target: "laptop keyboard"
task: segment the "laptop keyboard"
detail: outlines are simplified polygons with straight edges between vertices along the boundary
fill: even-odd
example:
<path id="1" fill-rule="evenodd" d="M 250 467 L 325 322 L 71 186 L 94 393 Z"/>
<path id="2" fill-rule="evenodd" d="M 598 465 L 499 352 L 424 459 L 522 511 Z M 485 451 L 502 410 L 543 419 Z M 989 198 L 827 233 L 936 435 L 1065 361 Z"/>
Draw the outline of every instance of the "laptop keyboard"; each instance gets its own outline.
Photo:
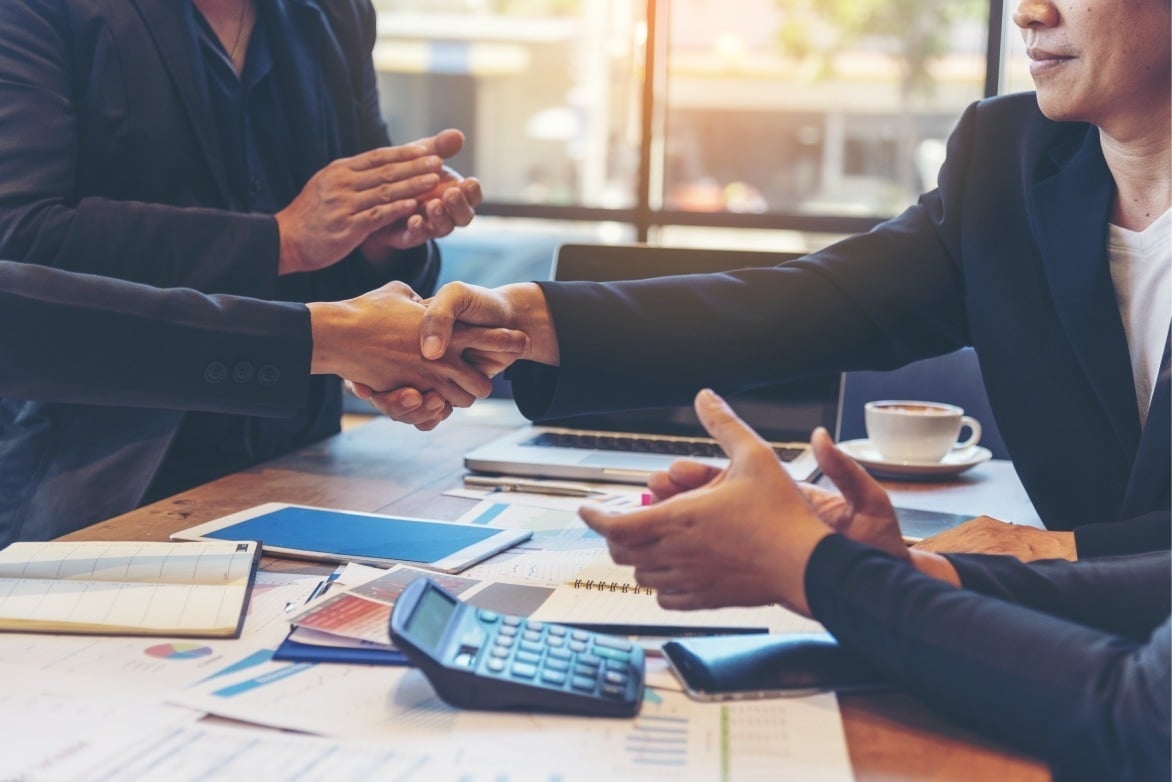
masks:
<path id="1" fill-rule="evenodd" d="M 522 443 L 522 445 L 542 447 L 558 447 L 625 452 L 634 452 L 703 457 L 727 457 L 717 443 L 710 441 L 614 435 L 576 434 L 556 432 L 544 432 Z M 791 462 L 805 451 L 806 447 L 775 446 L 774 451 L 782 462 Z"/>

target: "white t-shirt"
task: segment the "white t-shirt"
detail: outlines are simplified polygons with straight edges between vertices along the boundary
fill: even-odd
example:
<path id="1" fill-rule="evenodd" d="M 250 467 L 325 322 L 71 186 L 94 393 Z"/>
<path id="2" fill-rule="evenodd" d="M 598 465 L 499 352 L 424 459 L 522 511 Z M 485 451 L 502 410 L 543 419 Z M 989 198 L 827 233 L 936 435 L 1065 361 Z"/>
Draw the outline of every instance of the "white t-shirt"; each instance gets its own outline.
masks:
<path id="1" fill-rule="evenodd" d="M 1110 224 L 1108 244 L 1110 272 L 1129 348 L 1141 425 L 1146 422 L 1156 377 L 1160 367 L 1172 317 L 1172 210 L 1168 210 L 1144 231 L 1135 232 Z"/>

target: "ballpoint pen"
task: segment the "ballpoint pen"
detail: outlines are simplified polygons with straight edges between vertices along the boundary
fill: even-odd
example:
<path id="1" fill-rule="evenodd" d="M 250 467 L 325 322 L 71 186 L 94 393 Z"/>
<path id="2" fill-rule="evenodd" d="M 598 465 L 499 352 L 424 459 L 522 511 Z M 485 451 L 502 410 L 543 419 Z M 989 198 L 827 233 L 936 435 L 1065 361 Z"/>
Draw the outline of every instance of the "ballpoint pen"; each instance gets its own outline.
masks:
<path id="1" fill-rule="evenodd" d="M 523 492 L 561 496 L 586 497 L 605 494 L 605 491 L 572 484 L 528 480 L 516 478 L 474 475 L 465 475 L 464 480 L 465 486 L 476 488 L 486 488 L 498 491 Z"/>

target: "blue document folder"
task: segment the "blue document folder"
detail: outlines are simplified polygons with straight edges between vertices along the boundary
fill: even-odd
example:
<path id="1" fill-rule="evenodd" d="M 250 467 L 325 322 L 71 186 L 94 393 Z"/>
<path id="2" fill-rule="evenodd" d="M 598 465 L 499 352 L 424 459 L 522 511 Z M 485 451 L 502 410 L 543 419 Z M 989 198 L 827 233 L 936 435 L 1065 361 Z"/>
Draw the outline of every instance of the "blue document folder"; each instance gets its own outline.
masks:
<path id="1" fill-rule="evenodd" d="M 329 646 L 299 642 L 287 637 L 278 647 L 273 655 L 273 660 L 295 662 L 364 664 L 379 665 L 410 665 L 408 659 L 401 651 L 375 648 L 358 648 Z"/>

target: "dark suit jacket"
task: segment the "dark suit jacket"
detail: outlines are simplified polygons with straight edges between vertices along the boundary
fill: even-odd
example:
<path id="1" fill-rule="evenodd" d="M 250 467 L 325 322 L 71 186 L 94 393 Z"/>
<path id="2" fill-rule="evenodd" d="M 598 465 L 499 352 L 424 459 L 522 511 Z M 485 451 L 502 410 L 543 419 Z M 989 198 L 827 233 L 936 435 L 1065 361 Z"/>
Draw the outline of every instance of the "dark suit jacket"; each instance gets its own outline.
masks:
<path id="1" fill-rule="evenodd" d="M 1169 778 L 1172 671 L 1172 626 L 1169 622 L 1169 554 L 1168 550 L 1070 563 L 1058 560 L 1024 564 L 1012 557 L 950 556 L 966 589 L 958 589 L 923 575 L 873 549 L 833 534 L 818 544 L 806 568 L 805 587 L 811 611 L 840 641 L 938 710 L 1049 762 L 1057 782 L 1076 780 L 1152 780 Z"/>
<path id="2" fill-rule="evenodd" d="M 160 289 L 107 277 L 74 273 L 23 263 L 0 261 L 0 396 L 51 402 L 136 406 L 287 417 L 306 404 L 312 350 L 309 313 L 301 303 L 269 302 L 221 294 L 208 295 L 189 289 Z M 240 362 L 251 369 L 247 382 L 236 382 L 229 373 Z"/>
<path id="3" fill-rule="evenodd" d="M 1168 546 L 1168 523 L 1119 524 L 1121 520 L 1169 507 L 1170 396 L 1167 347 L 1146 427 L 1140 428 L 1127 345 L 1107 264 L 1107 227 L 1115 188 L 1100 151 L 1097 129 L 1081 123 L 1053 123 L 1041 114 L 1031 93 L 978 102 L 965 112 L 951 138 L 938 186 L 897 218 L 810 256 L 768 269 L 625 283 L 542 283 L 557 326 L 562 362 L 556 374 L 531 364 L 514 368 L 514 389 L 523 411 L 530 417 L 559 416 L 596 409 L 687 403 L 700 386 L 727 392 L 778 379 L 828 371 L 889 368 L 968 345 L 975 346 L 998 427 L 1023 482 L 1044 523 L 1052 529 L 1076 529 L 1080 554 Z M 1109 521 L 1110 530 L 1087 526 Z"/>
<path id="4" fill-rule="evenodd" d="M 355 256 L 317 274 L 277 277 L 278 233 L 273 216 L 229 212 L 225 176 L 194 46 L 180 6 L 169 0 L 14 0 L 0 4 L 0 257 L 169 287 L 184 286 L 207 292 L 304 301 L 346 298 L 387 281 Z M 62 405 L 7 399 L 0 401 L 0 540 L 48 538 L 137 506 L 167 454 L 182 415 L 170 410 Z M 303 182 L 330 160 L 389 143 L 379 111 L 371 54 L 376 26 L 369 0 L 274 0 L 266 5 L 275 65 L 292 118 L 290 137 Z M 309 427 L 296 437 L 308 442 L 338 430 L 341 392 L 336 378 L 314 378 L 308 397 Z M 302 443 L 281 440 L 278 427 L 259 420 L 241 427 L 251 439 L 240 447 L 257 462 Z M 405 259 L 397 274 L 419 291 L 428 291 L 438 273 L 438 255 L 430 244 Z M 318 54 L 316 67 L 300 68 L 288 47 L 294 40 Z"/>

